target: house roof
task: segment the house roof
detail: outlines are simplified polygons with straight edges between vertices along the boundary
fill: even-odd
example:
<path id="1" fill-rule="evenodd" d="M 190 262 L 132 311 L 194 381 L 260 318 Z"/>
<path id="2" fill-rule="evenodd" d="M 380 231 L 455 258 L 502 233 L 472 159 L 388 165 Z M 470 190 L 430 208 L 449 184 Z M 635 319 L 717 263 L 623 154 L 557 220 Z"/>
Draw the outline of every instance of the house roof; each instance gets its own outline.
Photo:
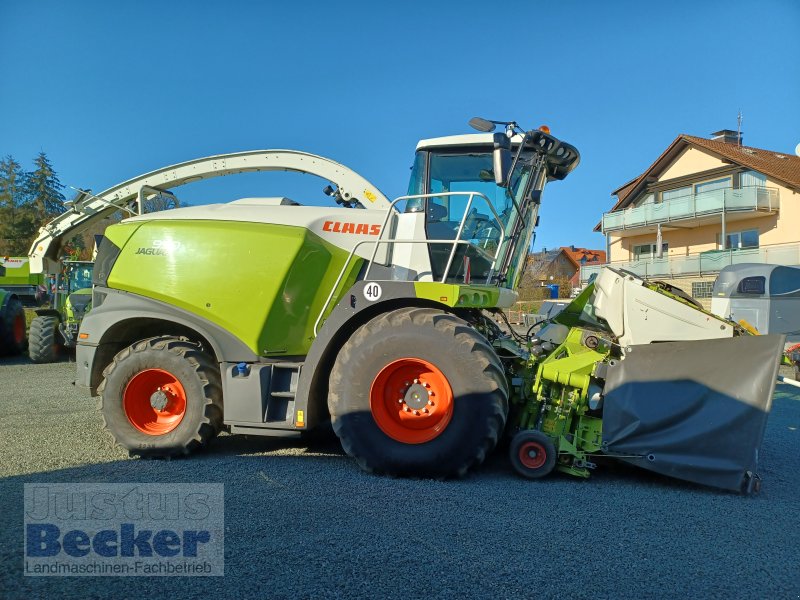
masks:
<path id="1" fill-rule="evenodd" d="M 582 264 L 593 263 L 604 264 L 606 261 L 606 252 L 602 250 L 597 250 L 567 246 L 556 249 L 537 253 L 534 253 L 532 267 L 534 273 L 539 273 L 545 270 L 562 254 L 566 257 L 576 270 L 579 270 Z M 583 263 L 581 261 L 582 257 L 586 259 Z"/>
<path id="2" fill-rule="evenodd" d="M 800 190 L 800 157 L 785 153 L 746 146 L 740 146 L 733 144 L 689 135 L 681 133 L 644 173 L 628 182 L 611 193 L 617 196 L 617 201 L 610 212 L 624 208 L 657 172 L 662 167 L 667 167 L 685 148 L 693 146 L 698 147 L 724 160 L 755 170 L 792 188 Z M 601 231 L 602 220 L 595 226 L 594 231 Z"/>
<path id="3" fill-rule="evenodd" d="M 732 161 L 760 172 L 793 188 L 800 188 L 800 157 L 791 154 L 744 146 L 739 146 L 723 142 L 692 136 L 685 135 L 681 136 L 691 143 L 706 149 Z"/>
<path id="4" fill-rule="evenodd" d="M 584 248 L 568 247 L 561 247 L 560 249 L 578 266 L 585 263 L 592 263 L 596 262 L 602 264 L 606 262 L 606 252 L 603 250 L 596 250 Z"/>

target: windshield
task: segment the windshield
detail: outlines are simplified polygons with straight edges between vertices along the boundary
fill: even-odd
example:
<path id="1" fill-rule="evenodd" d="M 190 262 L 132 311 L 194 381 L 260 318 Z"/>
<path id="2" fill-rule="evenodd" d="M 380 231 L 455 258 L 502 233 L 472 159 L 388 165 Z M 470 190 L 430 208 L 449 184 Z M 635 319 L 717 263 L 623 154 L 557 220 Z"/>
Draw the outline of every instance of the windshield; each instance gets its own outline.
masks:
<path id="1" fill-rule="evenodd" d="M 444 153 L 430 153 L 429 170 L 429 188 L 426 192 L 431 194 L 451 192 L 477 192 L 487 197 L 505 226 L 511 217 L 513 205 L 505 189 L 496 185 L 494 180 L 492 152 L 475 152 L 466 154 Z M 462 220 L 469 198 L 468 194 L 446 197 L 438 197 L 430 200 L 440 208 L 435 209 L 438 216 L 438 220 L 457 223 Z M 416 157 L 408 191 L 409 195 L 425 193 L 425 152 L 419 152 Z M 493 213 L 482 199 L 473 199 L 470 210 L 479 218 L 494 220 Z"/>
<path id="2" fill-rule="evenodd" d="M 71 264 L 67 266 L 68 272 L 67 274 L 69 286 L 69 292 L 92 287 L 92 276 L 93 264 Z"/>
<path id="3" fill-rule="evenodd" d="M 516 241 L 509 247 L 513 232 L 518 226 L 519 217 L 511 193 L 520 196 L 525 190 L 531 174 L 530 153 L 525 152 L 517 164 L 511 179 L 511 191 L 495 184 L 492 152 L 489 148 L 469 151 L 448 149 L 437 151 L 420 151 L 416 155 L 408 191 L 408 195 L 427 194 L 454 194 L 427 198 L 426 231 L 429 240 L 454 240 L 458 238 L 470 243 L 469 248 L 459 247 L 454 258 L 452 270 L 447 273 L 448 280 L 462 277 L 466 268 L 464 258 L 469 258 L 469 269 L 474 278 L 488 280 L 495 271 L 497 255 L 519 245 Z M 437 279 L 442 277 L 449 261 L 452 243 L 432 243 L 429 248 L 433 276 Z M 406 212 L 422 212 L 425 208 L 425 199 L 412 199 L 406 205 Z M 488 201 L 479 196 L 473 196 L 470 204 L 470 193 L 482 194 Z M 531 239 L 525 239 L 523 244 L 526 250 Z M 463 228 L 459 237 L 458 231 L 463 219 Z M 527 252 L 520 250 L 522 259 Z M 526 223 L 530 215 L 525 216 Z"/>

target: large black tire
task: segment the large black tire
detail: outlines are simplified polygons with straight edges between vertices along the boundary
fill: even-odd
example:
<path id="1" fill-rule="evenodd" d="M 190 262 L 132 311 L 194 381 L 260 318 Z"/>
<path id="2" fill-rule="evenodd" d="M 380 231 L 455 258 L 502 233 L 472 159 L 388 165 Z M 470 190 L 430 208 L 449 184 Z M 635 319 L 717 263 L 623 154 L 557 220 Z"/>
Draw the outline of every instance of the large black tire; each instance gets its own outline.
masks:
<path id="1" fill-rule="evenodd" d="M 17 297 L 10 297 L 0 315 L 0 354 L 11 355 L 16 355 L 24 352 L 27 344 L 25 311 L 21 302 Z"/>
<path id="2" fill-rule="evenodd" d="M 461 319 L 444 311 L 428 308 L 404 308 L 377 316 L 357 330 L 341 349 L 331 373 L 328 404 L 334 430 L 346 451 L 365 471 L 393 475 L 442 478 L 463 476 L 472 468 L 482 463 L 489 452 L 495 447 L 504 428 L 508 412 L 508 390 L 503 368 L 496 354 L 485 338 Z M 422 390 L 423 398 L 429 385 L 407 382 L 401 383 L 406 389 L 394 396 L 394 390 L 388 390 L 386 374 L 404 364 L 414 365 L 414 361 L 429 365 L 445 379 L 452 393 L 448 420 L 423 431 L 433 439 L 412 442 L 401 427 L 400 433 L 379 424 L 378 419 L 385 424 L 393 401 L 406 410 L 399 397 L 404 392 L 411 414 L 418 408 L 428 414 L 427 406 L 414 404 L 414 389 Z M 382 394 L 386 394 L 388 410 L 381 408 Z M 418 415 L 424 419 L 432 415 Z"/>
<path id="3" fill-rule="evenodd" d="M 29 335 L 29 356 L 34 363 L 50 363 L 54 362 L 58 359 L 59 347 L 57 336 L 59 335 L 57 330 L 59 322 L 58 317 L 50 315 L 35 317 L 31 323 Z"/>
<path id="4" fill-rule="evenodd" d="M 168 457 L 185 455 L 204 446 L 220 432 L 223 422 L 222 389 L 218 365 L 198 345 L 176 337 L 162 336 L 137 342 L 118 353 L 103 372 L 104 378 L 98 389 L 104 425 L 118 444 L 129 451 L 131 456 L 154 457 Z M 157 411 L 160 402 L 165 404 Z"/>

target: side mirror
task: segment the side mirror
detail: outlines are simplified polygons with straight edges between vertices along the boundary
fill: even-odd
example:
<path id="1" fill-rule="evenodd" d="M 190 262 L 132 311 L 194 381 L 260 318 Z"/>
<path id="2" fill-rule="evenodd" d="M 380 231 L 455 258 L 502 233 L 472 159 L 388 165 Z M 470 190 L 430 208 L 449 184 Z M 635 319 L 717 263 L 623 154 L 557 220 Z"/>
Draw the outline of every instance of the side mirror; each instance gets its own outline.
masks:
<path id="1" fill-rule="evenodd" d="M 493 167 L 495 183 L 501 187 L 506 187 L 507 185 L 511 162 L 511 147 L 510 140 L 504 133 L 495 133 L 493 136 Z"/>

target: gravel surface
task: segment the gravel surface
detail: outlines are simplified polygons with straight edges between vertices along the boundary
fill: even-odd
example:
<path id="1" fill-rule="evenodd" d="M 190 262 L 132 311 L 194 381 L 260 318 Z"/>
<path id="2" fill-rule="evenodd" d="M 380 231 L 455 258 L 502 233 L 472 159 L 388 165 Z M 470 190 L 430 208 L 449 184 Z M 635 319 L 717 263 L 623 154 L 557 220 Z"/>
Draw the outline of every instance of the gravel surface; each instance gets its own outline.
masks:
<path id="1" fill-rule="evenodd" d="M 764 483 L 760 496 L 749 498 L 694 486 L 621 465 L 602 466 L 587 482 L 557 474 L 538 483 L 515 478 L 502 453 L 496 453 L 481 469 L 463 481 L 400 480 L 363 474 L 342 452 L 334 438 L 324 437 L 308 443 L 223 435 L 205 452 L 185 460 L 159 461 L 130 460 L 101 430 L 94 402 L 72 388 L 74 364 L 32 365 L 23 360 L 1 359 L 0 366 L 0 598 L 179 598 L 204 596 L 218 598 L 388 597 L 419 598 L 489 597 L 644 598 L 800 598 L 800 390 L 779 384 L 763 447 L 761 473 Z M 25 482 L 217 482 L 225 484 L 226 558 L 225 577 L 23 577 L 22 496 Z"/>

